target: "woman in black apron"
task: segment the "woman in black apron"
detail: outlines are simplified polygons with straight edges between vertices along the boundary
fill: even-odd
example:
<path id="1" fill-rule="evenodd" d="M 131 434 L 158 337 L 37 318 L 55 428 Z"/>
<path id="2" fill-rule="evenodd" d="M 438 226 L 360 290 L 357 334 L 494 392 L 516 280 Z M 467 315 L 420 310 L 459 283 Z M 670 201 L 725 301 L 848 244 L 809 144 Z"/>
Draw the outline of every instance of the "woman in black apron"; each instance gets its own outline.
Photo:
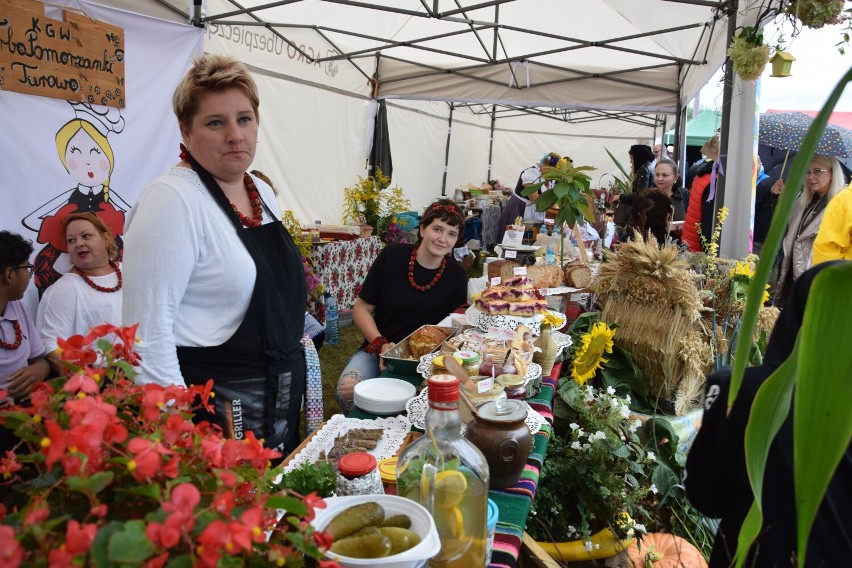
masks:
<path id="1" fill-rule="evenodd" d="M 127 286 L 124 321 L 140 321 L 143 382 L 205 384 L 212 378 L 215 412 L 198 416 L 221 426 L 226 436 L 242 440 L 250 431 L 267 446 L 288 454 L 299 444 L 299 413 L 305 389 L 305 361 L 300 341 L 303 333 L 306 296 L 306 286 L 300 253 L 283 226 L 272 193 L 264 183 L 245 173 L 254 157 L 258 124 L 256 87 L 244 67 L 232 58 L 208 55 L 199 58 L 177 89 L 173 100 L 183 139 L 181 163 L 149 186 L 134 209 L 128 222 L 127 257 L 135 284 Z M 134 253 L 140 259 L 160 254 L 167 269 L 145 276 L 141 260 L 129 260 Z M 230 322 L 233 333 L 223 335 L 224 322 Z M 186 226 L 180 226 L 180 213 L 182 209 Z M 253 283 L 250 277 L 252 265 L 256 274 Z M 246 307 L 241 320 L 234 321 Z"/>

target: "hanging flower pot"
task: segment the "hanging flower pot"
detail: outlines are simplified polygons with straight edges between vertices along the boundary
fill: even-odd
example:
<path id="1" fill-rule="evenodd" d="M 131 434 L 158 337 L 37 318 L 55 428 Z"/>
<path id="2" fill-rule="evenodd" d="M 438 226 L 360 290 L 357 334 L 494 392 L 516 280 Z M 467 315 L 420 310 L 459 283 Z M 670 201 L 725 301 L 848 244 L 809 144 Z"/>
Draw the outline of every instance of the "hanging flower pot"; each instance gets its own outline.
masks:
<path id="1" fill-rule="evenodd" d="M 815 29 L 819 29 L 827 25 L 841 23 L 841 16 L 844 6 L 844 0 L 792 0 L 786 9 L 787 13 L 799 19 L 803 25 Z"/>
<path id="2" fill-rule="evenodd" d="M 770 52 L 769 46 L 763 44 L 763 34 L 754 28 L 746 27 L 732 40 L 727 53 L 732 62 L 734 70 L 742 80 L 752 82 L 757 80 L 763 72 L 769 60 Z"/>
<path id="3" fill-rule="evenodd" d="M 786 77 L 791 76 L 791 72 L 792 62 L 795 61 L 795 57 L 788 52 L 780 50 L 776 50 L 775 54 L 769 60 L 772 65 L 772 77 Z"/>

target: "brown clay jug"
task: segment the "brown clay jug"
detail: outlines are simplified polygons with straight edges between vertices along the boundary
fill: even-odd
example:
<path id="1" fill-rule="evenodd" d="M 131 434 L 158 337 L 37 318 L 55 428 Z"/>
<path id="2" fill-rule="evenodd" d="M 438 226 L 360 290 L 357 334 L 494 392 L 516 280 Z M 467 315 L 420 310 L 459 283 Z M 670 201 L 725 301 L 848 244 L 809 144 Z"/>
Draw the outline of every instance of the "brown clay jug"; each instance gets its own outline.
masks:
<path id="1" fill-rule="evenodd" d="M 515 485 L 521 476 L 532 447 L 532 436 L 528 427 L 524 421 L 527 415 L 528 405 L 522 400 L 504 400 L 498 402 L 488 402 L 477 409 L 477 414 L 467 427 L 464 436 L 484 454 L 490 470 L 490 489 L 502 489 Z"/>

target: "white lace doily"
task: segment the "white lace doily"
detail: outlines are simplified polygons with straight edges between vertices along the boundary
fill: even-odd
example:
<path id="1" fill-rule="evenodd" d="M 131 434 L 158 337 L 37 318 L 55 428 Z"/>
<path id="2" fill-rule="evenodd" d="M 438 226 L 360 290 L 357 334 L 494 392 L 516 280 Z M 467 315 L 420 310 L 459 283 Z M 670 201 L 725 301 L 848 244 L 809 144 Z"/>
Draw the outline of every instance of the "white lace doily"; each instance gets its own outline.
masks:
<path id="1" fill-rule="evenodd" d="M 411 420 L 405 416 L 370 419 L 362 419 L 348 418 L 341 414 L 337 414 L 332 416 L 310 441 L 291 461 L 284 469 L 285 474 L 303 463 L 314 463 L 318 461 L 322 453 L 345 428 L 351 429 L 362 428 L 369 429 L 382 428 L 384 432 L 375 449 L 368 452 L 379 460 L 395 456 L 404 439 L 411 429 Z"/>
<path id="2" fill-rule="evenodd" d="M 420 361 L 417 367 L 417 372 L 426 379 L 432 376 L 432 362 L 435 357 L 441 354 L 440 352 L 434 352 L 421 356 Z M 524 378 L 524 385 L 540 377 L 542 373 L 542 369 L 540 365 L 536 363 L 529 363 Z M 570 344 L 570 337 L 569 339 L 569 346 Z"/>
<path id="3" fill-rule="evenodd" d="M 483 332 L 477 328 L 469 328 L 457 336 L 456 340 L 460 339 L 464 340 L 464 348 L 477 352 L 481 351 L 481 340 L 483 337 Z M 564 350 L 572 345 L 572 338 L 563 332 L 553 330 L 551 335 L 557 346 L 556 356 L 561 355 Z"/>
<path id="4" fill-rule="evenodd" d="M 469 324 L 477 327 L 481 330 L 487 332 L 490 328 L 495 327 L 505 329 L 515 329 L 520 325 L 524 325 L 528 327 L 533 335 L 539 335 L 541 323 L 544 318 L 544 313 L 528 317 L 521 316 L 499 315 L 490 315 L 483 312 L 474 305 L 470 305 L 465 313 L 466 317 Z M 559 323 L 553 326 L 554 330 L 562 329 L 567 324 L 567 319 L 564 314 L 551 310 L 546 311 L 559 319 Z"/>
<path id="5" fill-rule="evenodd" d="M 411 399 L 406 403 L 406 410 L 410 421 L 413 426 L 422 430 L 425 428 L 425 415 L 428 408 L 428 387 L 425 387 L 422 392 L 418 396 Z M 532 434 L 537 433 L 546 422 L 543 416 L 527 405 L 528 410 L 525 424 L 529 427 Z M 461 422 L 461 433 L 463 434 L 467 425 Z"/>
<path id="6" fill-rule="evenodd" d="M 572 345 L 572 341 L 571 337 L 566 334 L 559 331 L 553 331 L 552 336 L 557 346 L 556 357 L 560 356 L 564 350 Z"/>

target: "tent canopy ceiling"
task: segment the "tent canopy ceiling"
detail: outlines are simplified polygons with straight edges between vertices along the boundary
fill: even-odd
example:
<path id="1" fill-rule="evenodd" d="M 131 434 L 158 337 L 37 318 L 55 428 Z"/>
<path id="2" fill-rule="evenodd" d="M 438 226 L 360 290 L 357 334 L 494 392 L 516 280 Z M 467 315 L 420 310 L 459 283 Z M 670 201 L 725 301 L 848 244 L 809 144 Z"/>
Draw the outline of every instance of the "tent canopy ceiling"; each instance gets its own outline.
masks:
<path id="1" fill-rule="evenodd" d="M 703 85 L 724 60 L 728 1 L 694 0 L 589 0 L 571 3 L 554 0 L 330 0 L 209 0 L 201 24 L 259 26 L 277 33 L 292 49 L 299 50 L 306 33 L 329 50 L 322 53 L 304 52 L 305 57 L 318 62 L 351 66 L 373 87 L 376 98 L 442 100 L 465 104 L 499 105 L 502 116 L 533 108 L 535 113 L 565 121 L 625 119 L 656 125 L 661 122 L 659 114 L 675 114 Z M 159 10 L 166 8 L 191 20 L 185 0 L 153 0 Z M 757 12 L 755 3 L 741 3 L 738 25 L 753 25 Z"/>

